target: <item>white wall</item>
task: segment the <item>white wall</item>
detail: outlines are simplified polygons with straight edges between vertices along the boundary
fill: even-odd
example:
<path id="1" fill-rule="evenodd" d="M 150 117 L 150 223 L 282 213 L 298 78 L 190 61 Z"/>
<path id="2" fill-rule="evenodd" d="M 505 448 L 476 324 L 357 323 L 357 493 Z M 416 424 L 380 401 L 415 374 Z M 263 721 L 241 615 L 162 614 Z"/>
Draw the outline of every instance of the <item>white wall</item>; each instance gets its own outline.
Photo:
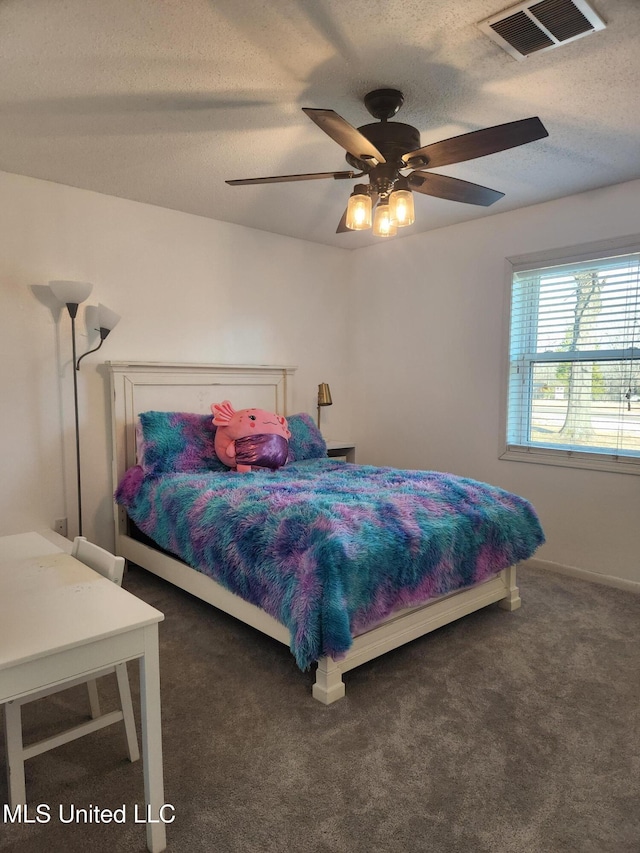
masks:
<path id="1" fill-rule="evenodd" d="M 499 460 L 501 408 L 506 349 L 503 315 L 507 298 L 505 259 L 517 255 L 640 233 L 640 180 L 367 248 L 357 251 L 351 291 L 353 316 L 357 319 L 350 358 L 355 408 L 353 435 L 358 444 L 358 461 L 402 467 L 443 470 L 493 483 L 527 497 L 538 510 L 548 541 L 536 555 L 542 560 L 640 582 L 640 477 Z"/>
<path id="2" fill-rule="evenodd" d="M 2 361 L 0 534 L 51 526 L 55 518 L 67 516 L 74 534 L 75 487 L 69 316 L 42 301 L 49 279 L 64 278 L 92 281 L 95 288 L 87 304 L 105 303 L 124 317 L 100 352 L 85 359 L 79 377 L 83 463 L 85 533 L 103 545 L 112 545 L 109 414 L 103 360 L 138 360 L 297 364 L 295 410 L 314 413 L 317 382 L 329 381 L 335 405 L 323 410 L 323 432 L 330 438 L 355 438 L 360 462 L 448 470 L 497 484 L 531 499 L 540 514 L 549 542 L 537 553 L 541 559 L 640 582 L 640 527 L 638 520 L 640 477 L 499 461 L 501 396 L 504 362 L 505 257 L 640 232 L 640 182 L 630 183 L 351 252 L 347 252 L 15 175 L 0 173 L 0 272 Z M 79 316 L 80 352 L 90 344 Z"/>
<path id="3" fill-rule="evenodd" d="M 56 517 L 69 517 L 69 535 L 74 536 L 76 522 L 74 441 L 70 322 L 68 313 L 47 299 L 49 279 L 92 281 L 94 288 L 87 305 L 103 302 L 123 317 L 100 351 L 84 360 L 79 374 L 84 534 L 112 548 L 112 485 L 110 477 L 110 437 L 107 381 L 102 364 L 105 360 L 125 360 L 296 365 L 294 410 L 314 413 L 318 382 L 330 382 L 334 402 L 347 401 L 347 318 L 343 303 L 351 257 L 348 252 L 20 176 L 0 172 L 0 291 L 2 298 L 0 317 L 2 408 L 0 454 L 0 535 L 51 526 Z M 322 412 L 326 435 L 348 432 L 349 406 L 336 405 Z M 82 307 L 78 317 L 79 353 L 94 343 L 87 335 Z"/>

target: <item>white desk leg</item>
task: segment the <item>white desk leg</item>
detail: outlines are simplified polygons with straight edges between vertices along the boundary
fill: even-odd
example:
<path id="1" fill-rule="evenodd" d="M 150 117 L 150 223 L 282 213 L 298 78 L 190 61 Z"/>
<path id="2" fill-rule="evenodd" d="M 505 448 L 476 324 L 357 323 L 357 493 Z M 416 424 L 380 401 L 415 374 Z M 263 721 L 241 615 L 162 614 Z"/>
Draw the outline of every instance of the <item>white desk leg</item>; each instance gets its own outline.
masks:
<path id="1" fill-rule="evenodd" d="M 101 716 L 101 711 L 96 679 L 93 679 L 87 682 L 88 693 L 91 712 L 91 717 L 95 719 Z"/>
<path id="2" fill-rule="evenodd" d="M 21 706 L 20 701 L 10 701 L 4 705 L 5 721 L 5 734 L 7 765 L 8 797 L 10 809 L 14 809 L 19 805 L 26 805 L 26 795 L 23 742 L 22 737 Z"/>
<path id="3" fill-rule="evenodd" d="M 119 691 L 121 708 L 122 710 L 128 750 L 130 762 L 134 762 L 138 760 L 140 756 L 138 745 L 135 721 L 132 702 L 127 667 L 127 662 L 115 665 L 115 669 Z"/>
<path id="4" fill-rule="evenodd" d="M 145 628 L 145 655 L 140 660 L 141 718 L 145 798 L 147 813 L 147 848 L 152 853 L 159 853 L 166 849 L 166 826 L 159 819 L 160 809 L 164 802 L 163 764 L 162 759 L 160 683 L 159 668 L 158 625 L 154 624 Z"/>

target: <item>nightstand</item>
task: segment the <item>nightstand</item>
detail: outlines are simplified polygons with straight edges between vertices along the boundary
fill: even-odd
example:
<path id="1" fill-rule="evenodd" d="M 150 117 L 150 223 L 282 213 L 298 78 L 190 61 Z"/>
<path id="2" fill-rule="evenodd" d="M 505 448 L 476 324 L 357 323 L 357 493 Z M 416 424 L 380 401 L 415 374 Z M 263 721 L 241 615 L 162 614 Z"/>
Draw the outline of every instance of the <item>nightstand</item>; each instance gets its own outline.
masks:
<path id="1" fill-rule="evenodd" d="M 355 463 L 355 445 L 347 441 L 341 441 L 334 440 L 330 441 L 326 441 L 327 451 L 328 457 L 339 460 L 351 463 Z"/>

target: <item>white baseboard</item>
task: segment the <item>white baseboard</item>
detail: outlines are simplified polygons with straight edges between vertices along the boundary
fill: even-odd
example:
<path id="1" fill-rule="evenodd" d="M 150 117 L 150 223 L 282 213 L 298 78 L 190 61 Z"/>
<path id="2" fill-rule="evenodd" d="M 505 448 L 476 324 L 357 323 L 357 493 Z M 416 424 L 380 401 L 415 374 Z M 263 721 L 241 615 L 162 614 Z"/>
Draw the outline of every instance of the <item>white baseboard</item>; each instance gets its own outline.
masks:
<path id="1" fill-rule="evenodd" d="M 533 558 L 520 563 L 525 568 L 528 566 L 551 571 L 594 583 L 613 587 L 638 594 L 640 594 L 640 582 L 620 578 L 613 576 L 590 571 L 549 561 Z"/>

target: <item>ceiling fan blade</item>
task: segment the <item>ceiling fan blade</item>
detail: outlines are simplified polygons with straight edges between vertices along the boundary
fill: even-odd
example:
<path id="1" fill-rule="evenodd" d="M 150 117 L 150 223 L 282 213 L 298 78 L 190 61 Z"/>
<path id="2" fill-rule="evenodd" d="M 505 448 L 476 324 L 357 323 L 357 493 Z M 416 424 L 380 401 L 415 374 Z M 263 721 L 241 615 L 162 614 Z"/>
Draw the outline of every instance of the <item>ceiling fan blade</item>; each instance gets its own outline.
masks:
<path id="1" fill-rule="evenodd" d="M 266 177 L 245 179 L 231 180 L 224 181 L 230 185 L 242 185 L 272 183 L 313 180 L 330 178 L 339 179 L 348 179 L 358 177 L 358 173 L 351 171 L 344 171 L 340 172 L 328 172 Z"/>
<path id="2" fill-rule="evenodd" d="M 307 108 L 303 108 L 303 112 L 337 143 L 356 159 L 369 162 L 373 165 L 386 162 L 385 158 L 377 148 L 359 131 L 333 110 Z"/>
<path id="3" fill-rule="evenodd" d="M 444 199 L 485 206 L 489 206 L 503 197 L 504 193 L 448 176 L 433 173 L 417 171 L 408 176 L 408 182 L 411 189 L 432 196 Z"/>
<path id="4" fill-rule="evenodd" d="M 512 122 L 464 134 L 441 141 L 404 154 L 402 160 L 408 164 L 418 158 L 426 158 L 426 163 L 416 164 L 423 168 L 427 166 L 431 168 L 444 166 L 473 159 L 522 145 L 548 136 L 548 132 L 538 117 L 533 117 Z"/>

